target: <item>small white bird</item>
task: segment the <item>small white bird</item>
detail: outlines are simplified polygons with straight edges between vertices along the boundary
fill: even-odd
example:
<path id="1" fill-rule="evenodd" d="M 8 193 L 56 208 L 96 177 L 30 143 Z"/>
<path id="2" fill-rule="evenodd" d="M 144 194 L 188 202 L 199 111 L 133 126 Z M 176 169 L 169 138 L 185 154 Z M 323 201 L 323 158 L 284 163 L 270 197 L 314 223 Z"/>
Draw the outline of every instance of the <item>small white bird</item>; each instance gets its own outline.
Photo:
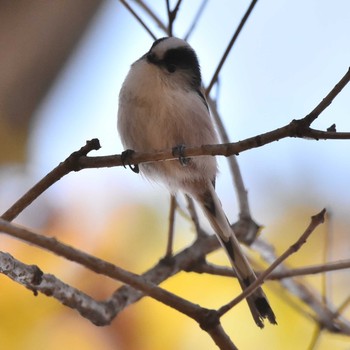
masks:
<path id="1" fill-rule="evenodd" d="M 201 87 L 201 75 L 198 60 L 195 52 L 187 42 L 174 37 L 167 37 L 155 41 L 149 51 L 137 61 L 133 63 L 121 89 L 119 99 L 118 128 L 124 147 L 128 150 L 123 153 L 125 158 L 131 151 L 142 152 L 150 152 L 177 147 L 180 161 L 176 160 L 140 164 L 139 168 L 147 178 L 165 183 L 171 192 L 182 191 L 190 196 L 198 202 L 212 226 L 221 244 L 225 250 L 237 275 L 240 284 L 243 290 L 256 280 L 255 274 L 243 252 L 223 210 L 214 188 L 217 171 L 217 165 L 215 157 L 209 156 L 203 156 L 191 158 L 181 158 L 181 150 L 183 146 L 200 146 L 204 144 L 217 144 L 218 140 Z M 271 323 L 276 324 L 275 316 L 262 289 L 258 288 L 246 299 L 256 324 L 262 328 L 266 317 Z M 138 172 L 138 165 L 133 170 Z"/>

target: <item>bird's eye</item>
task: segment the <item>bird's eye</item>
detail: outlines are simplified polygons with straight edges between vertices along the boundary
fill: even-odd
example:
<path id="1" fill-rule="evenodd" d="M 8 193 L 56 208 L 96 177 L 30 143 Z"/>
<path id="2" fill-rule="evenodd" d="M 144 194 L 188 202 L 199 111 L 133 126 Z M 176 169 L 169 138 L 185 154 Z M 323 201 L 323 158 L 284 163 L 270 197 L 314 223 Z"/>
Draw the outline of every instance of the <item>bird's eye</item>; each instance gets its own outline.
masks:
<path id="1" fill-rule="evenodd" d="M 166 67 L 169 73 L 174 73 L 176 70 L 176 65 L 172 64 L 168 64 Z"/>

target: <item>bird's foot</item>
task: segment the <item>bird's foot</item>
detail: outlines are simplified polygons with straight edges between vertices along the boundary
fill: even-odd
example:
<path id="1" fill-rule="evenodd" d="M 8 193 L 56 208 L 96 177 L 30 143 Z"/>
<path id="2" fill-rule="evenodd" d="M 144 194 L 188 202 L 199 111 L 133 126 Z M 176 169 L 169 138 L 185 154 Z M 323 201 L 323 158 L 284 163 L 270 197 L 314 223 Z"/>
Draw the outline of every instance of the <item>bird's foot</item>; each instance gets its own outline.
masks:
<path id="1" fill-rule="evenodd" d="M 132 156 L 135 152 L 134 150 L 128 149 L 124 151 L 123 151 L 121 155 L 121 160 L 124 167 L 125 169 L 127 164 L 131 170 L 136 173 L 139 173 L 139 167 L 136 163 L 135 165 L 130 164 L 130 159 L 131 161 Z"/>
<path id="2" fill-rule="evenodd" d="M 172 152 L 173 156 L 178 157 L 178 159 L 181 165 L 183 166 L 187 166 L 190 162 L 191 158 L 185 157 L 184 155 L 185 147 L 186 149 L 185 145 L 181 144 L 172 148 Z"/>

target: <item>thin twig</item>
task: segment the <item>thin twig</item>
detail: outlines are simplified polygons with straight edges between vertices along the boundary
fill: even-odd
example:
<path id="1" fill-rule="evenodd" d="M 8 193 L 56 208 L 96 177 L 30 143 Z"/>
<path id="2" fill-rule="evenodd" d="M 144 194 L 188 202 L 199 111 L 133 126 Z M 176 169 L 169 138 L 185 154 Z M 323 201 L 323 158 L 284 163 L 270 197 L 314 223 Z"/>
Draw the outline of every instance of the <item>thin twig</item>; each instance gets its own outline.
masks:
<path id="1" fill-rule="evenodd" d="M 350 69 L 349 67 L 348 71 L 343 77 L 335 86 L 329 94 L 316 106 L 312 112 L 311 112 L 304 118 L 306 123 L 310 126 L 318 117 L 333 101 L 335 96 L 337 96 L 347 84 L 349 82 L 350 76 Z"/>
<path id="2" fill-rule="evenodd" d="M 341 304 L 338 308 L 337 311 L 339 314 L 343 312 L 350 304 L 350 296 L 348 296 Z"/>
<path id="3" fill-rule="evenodd" d="M 332 232 L 331 227 L 332 220 L 331 218 L 331 214 L 328 212 L 326 216 L 326 226 L 324 243 L 323 250 L 323 263 L 325 264 L 329 259 L 329 254 L 331 250 L 332 246 L 331 245 Z M 328 302 L 329 297 L 327 288 L 328 286 L 328 274 L 324 273 L 323 273 L 321 277 L 321 284 L 322 282 L 321 291 L 322 300 L 325 306 Z"/>
<path id="4" fill-rule="evenodd" d="M 172 25 L 173 21 L 172 16 L 172 12 L 170 8 L 170 1 L 168 0 L 166 0 L 166 5 L 168 17 L 168 23 L 167 32 L 168 36 L 172 36 Z"/>
<path id="5" fill-rule="evenodd" d="M 316 274 L 322 274 L 326 272 L 337 271 L 350 268 L 350 259 L 345 259 L 340 261 L 330 262 L 313 266 L 308 266 L 300 268 L 289 269 L 286 271 L 275 271 L 268 279 L 274 280 L 278 280 L 286 278 Z"/>
<path id="6" fill-rule="evenodd" d="M 312 335 L 312 337 L 309 345 L 307 349 L 310 350 L 315 350 L 320 338 L 321 334 L 321 330 L 319 326 L 317 324 Z"/>
<path id="7" fill-rule="evenodd" d="M 15 218 L 27 207 L 37 198 L 45 191 L 56 182 L 66 175 L 72 171 L 78 171 L 82 169 L 77 161 L 83 156 L 87 156 L 88 153 L 93 150 L 97 150 L 101 147 L 98 139 L 93 139 L 86 142 L 85 146 L 81 147 L 81 149 L 77 151 L 72 153 L 66 160 L 62 162 L 34 186 L 23 196 L 12 205 L 1 217 L 3 220 L 11 221 Z"/>
<path id="8" fill-rule="evenodd" d="M 350 325 L 348 321 L 336 317 L 336 308 L 330 305 L 326 307 L 322 302 L 317 292 L 301 281 L 293 278 L 281 279 L 281 285 L 291 294 L 295 296 L 305 304 L 310 309 L 316 314 L 314 315 L 308 315 L 311 317 L 319 324 L 330 332 L 347 334 L 350 334 Z M 258 238 L 253 245 L 255 251 L 259 252 L 262 258 L 269 264 L 273 263 L 277 258 L 274 247 L 261 239 L 262 238 Z M 277 269 L 277 271 L 285 272 L 288 268 L 282 263 Z"/>
<path id="9" fill-rule="evenodd" d="M 256 224 L 251 215 L 248 197 L 248 193 L 245 187 L 239 165 L 237 159 L 236 155 L 232 154 L 228 159 L 227 158 L 230 169 L 234 186 L 236 190 L 235 192 L 237 197 L 239 208 L 239 220 L 235 223 L 233 228 L 236 236 L 240 236 L 245 238 L 246 243 L 249 244 L 255 239 L 259 231 L 260 226 Z M 218 112 L 216 107 L 216 103 L 209 97 L 208 100 L 212 113 L 213 118 L 217 127 L 220 136 L 220 140 L 224 143 L 229 143 L 229 138 L 221 118 Z"/>
<path id="10" fill-rule="evenodd" d="M 207 5 L 208 1 L 209 0 L 203 0 L 197 12 L 194 17 L 193 21 L 185 36 L 184 35 L 184 40 L 186 40 L 186 42 L 194 30 L 204 10 L 206 5 Z"/>
<path id="11" fill-rule="evenodd" d="M 219 248 L 219 243 L 216 237 L 214 236 L 205 235 L 200 237 L 200 239 L 195 240 L 191 246 L 184 249 L 173 256 L 170 263 L 166 260 L 162 259 L 154 266 L 140 276 L 148 281 L 157 284 L 161 283 L 170 277 L 182 271 L 191 271 L 191 266 L 196 265 L 200 261 L 208 254 Z M 115 306 L 116 313 L 121 311 L 129 305 L 134 303 L 141 299 L 145 294 L 127 285 L 125 285 L 116 290 L 110 300 Z"/>
<path id="12" fill-rule="evenodd" d="M 165 258 L 169 258 L 172 257 L 173 253 L 173 244 L 174 234 L 175 218 L 175 214 L 177 206 L 177 203 L 175 195 L 171 194 L 170 197 L 169 219 L 167 248 L 166 249 Z"/>
<path id="13" fill-rule="evenodd" d="M 280 280 L 300 276 L 304 276 L 318 274 L 324 274 L 325 272 L 338 271 L 350 268 L 350 259 L 341 260 L 312 266 L 307 266 L 299 268 L 290 268 L 281 270 L 273 271 L 267 278 L 267 280 Z M 214 265 L 214 264 L 206 262 L 193 266 L 193 271 L 200 273 L 205 273 L 214 275 L 219 276 L 236 277 L 235 273 L 230 267 Z M 257 277 L 263 272 L 263 271 L 256 270 Z"/>
<path id="14" fill-rule="evenodd" d="M 190 196 L 186 195 L 187 205 L 188 210 L 190 214 L 192 220 L 195 226 L 195 228 L 197 236 L 198 237 L 202 235 L 206 235 L 200 226 L 198 217 L 194 203 L 193 199 Z"/>
<path id="15" fill-rule="evenodd" d="M 253 0 L 250 5 L 242 19 L 233 36 L 221 59 L 217 68 L 205 92 L 206 96 L 209 96 L 209 94 L 218 77 L 223 65 L 225 62 L 235 42 L 244 26 L 252 11 L 257 2 L 257 0 Z"/>
<path id="16" fill-rule="evenodd" d="M 139 0 L 134 0 L 151 18 L 159 27 L 165 34 L 167 31 L 167 29 L 165 25 L 161 20 L 148 5 L 143 2 L 145 1 Z"/>
<path id="17" fill-rule="evenodd" d="M 302 246 L 306 241 L 311 234 L 320 224 L 324 222 L 324 216 L 327 210 L 323 209 L 321 212 L 313 216 L 309 225 L 305 231 L 296 242 L 292 245 L 263 272 L 259 276 L 256 281 L 247 288 L 239 295 L 229 303 L 221 307 L 218 311 L 219 315 L 223 315 L 233 307 L 243 300 L 248 296 L 258 287 L 263 284 L 265 279 L 267 279 L 268 275 L 276 268 L 285 260 L 291 255 L 297 252 Z"/>
<path id="18" fill-rule="evenodd" d="M 51 274 L 44 274 L 36 265 L 27 265 L 16 259 L 8 253 L 0 252 L 0 272 L 20 284 L 33 291 L 35 295 L 40 292 L 41 293 L 54 298 L 66 306 L 76 310 L 84 317 L 88 319 L 96 325 L 100 326 L 110 324 L 113 318 L 113 310 L 109 303 L 97 301 L 81 291 L 64 283 Z"/>
<path id="19" fill-rule="evenodd" d="M 173 25 L 176 18 L 177 13 L 181 4 L 182 0 L 178 0 L 177 4 L 176 5 L 172 11 L 170 8 L 170 1 L 168 0 L 166 0 L 166 4 L 168 17 L 168 29 L 167 31 L 169 36 L 173 36 Z"/>
<path id="20" fill-rule="evenodd" d="M 310 138 L 316 140 L 344 140 L 349 139 L 350 132 L 337 132 L 329 131 L 317 130 L 310 128 L 306 128 L 308 129 L 305 129 L 304 137 L 306 138 Z M 299 137 L 297 134 L 295 137 Z"/>
<path id="21" fill-rule="evenodd" d="M 246 220 L 252 220 L 251 217 L 248 198 L 248 193 L 245 188 L 244 184 L 236 156 L 237 155 L 233 154 L 227 159 L 234 186 L 236 190 L 235 192 L 237 197 L 239 208 L 239 218 L 246 218 Z M 220 136 L 220 141 L 223 143 L 229 143 L 230 141 L 222 120 L 218 112 L 217 108 L 216 103 L 213 99 L 208 96 L 208 102 L 212 113 L 211 114 L 214 120 L 217 129 Z M 238 234 L 237 230 L 235 234 Z"/>
<path id="22" fill-rule="evenodd" d="M 119 0 L 127 9 L 141 25 L 149 34 L 155 41 L 157 38 L 155 35 L 145 23 L 141 18 L 131 7 L 125 0 Z"/>

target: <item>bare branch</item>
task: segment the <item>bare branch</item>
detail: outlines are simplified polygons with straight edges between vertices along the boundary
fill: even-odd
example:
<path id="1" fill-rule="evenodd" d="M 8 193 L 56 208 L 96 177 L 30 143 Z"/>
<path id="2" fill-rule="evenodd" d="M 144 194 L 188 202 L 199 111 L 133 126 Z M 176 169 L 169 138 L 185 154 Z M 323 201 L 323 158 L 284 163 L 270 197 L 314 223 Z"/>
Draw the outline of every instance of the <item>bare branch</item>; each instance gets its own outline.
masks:
<path id="1" fill-rule="evenodd" d="M 281 285 L 290 293 L 294 295 L 299 299 L 304 302 L 305 305 L 312 310 L 316 315 L 311 317 L 323 328 L 331 332 L 347 334 L 350 334 L 350 325 L 348 321 L 340 318 L 337 314 L 336 309 L 329 304 L 326 306 L 322 303 L 321 299 L 315 291 L 300 281 L 292 278 L 281 279 Z M 265 261 L 271 264 L 277 259 L 276 255 L 272 246 L 258 238 L 253 245 L 255 250 L 259 252 Z M 289 270 L 282 264 L 275 270 L 282 273 Z"/>
<path id="2" fill-rule="evenodd" d="M 141 18 L 131 7 L 125 0 L 119 0 L 135 18 L 148 33 L 155 41 L 157 38 L 154 34 Z"/>
<path id="3" fill-rule="evenodd" d="M 197 237 L 202 235 L 206 235 L 206 233 L 201 229 L 198 217 L 194 203 L 193 199 L 187 195 L 186 194 L 187 206 L 188 210 L 190 214 L 192 220 L 194 224 L 197 235 Z"/>
<path id="4" fill-rule="evenodd" d="M 120 281 L 140 290 L 144 293 L 161 302 L 180 311 L 200 323 L 205 322 L 202 320 L 201 307 L 175 295 L 161 288 L 156 285 L 145 280 L 141 277 L 125 270 L 110 263 L 67 245 L 51 237 L 47 237 L 30 231 L 26 229 L 10 223 L 4 220 L 0 219 L 0 231 L 7 234 L 50 251 L 71 261 L 78 263 L 95 272 Z"/>
<path id="5" fill-rule="evenodd" d="M 311 222 L 307 228 L 297 241 L 292 245 L 263 272 L 259 276 L 256 280 L 237 297 L 227 304 L 222 307 L 218 310 L 219 314 L 222 315 L 243 300 L 252 293 L 255 289 L 261 285 L 271 272 L 281 264 L 285 260 L 291 255 L 297 252 L 306 241 L 311 234 L 320 224 L 324 222 L 324 216 L 326 211 L 324 208 L 322 211 L 311 218 Z"/>
<path id="6" fill-rule="evenodd" d="M 234 154 L 238 154 L 249 149 L 260 147 L 269 143 L 288 137 L 324 139 L 350 139 L 350 133 L 340 133 L 332 131 L 323 132 L 309 128 L 309 114 L 304 118 L 292 121 L 288 124 L 280 128 L 238 142 L 215 145 L 203 145 L 199 147 L 189 147 L 184 149 L 183 156 L 188 157 L 207 155 L 215 156 L 220 155 L 228 157 Z M 120 155 L 97 157 L 86 157 L 87 153 L 93 149 L 99 149 L 100 145 L 98 139 L 93 139 L 86 144 L 80 151 L 75 152 L 71 155 L 62 163 L 47 175 L 23 196 L 1 216 L 4 220 L 11 221 L 42 193 L 65 175 L 72 171 L 77 171 L 88 168 L 112 167 L 124 165 Z M 172 149 L 149 153 L 139 152 L 135 152 L 130 159 L 130 164 L 133 165 L 146 162 L 170 160 L 175 159 L 173 154 Z M 318 114 L 324 110 L 348 83 L 350 79 L 350 68 L 341 80 L 312 112 L 313 118 L 317 118 Z"/>
<path id="7" fill-rule="evenodd" d="M 219 64 L 205 92 L 206 96 L 209 96 L 209 94 L 213 86 L 217 80 L 220 72 L 225 61 L 226 61 L 227 57 L 231 50 L 235 42 L 244 26 L 252 11 L 257 2 L 257 0 L 253 0 L 250 5 L 248 9 L 242 19 L 231 40 L 224 54 L 221 59 Z"/>
<path id="8" fill-rule="evenodd" d="M 317 325 L 314 330 L 312 336 L 310 343 L 307 349 L 309 350 L 313 350 L 317 348 L 316 347 L 319 341 L 321 334 L 321 330 L 319 326 Z"/>
<path id="9" fill-rule="evenodd" d="M 317 130 L 310 128 L 306 129 L 305 130 L 304 137 L 307 138 L 311 138 L 317 140 L 345 140 L 350 139 L 350 132 L 339 132 L 327 131 Z M 300 136 L 295 136 L 298 137 Z"/>
<path id="10" fill-rule="evenodd" d="M 208 331 L 209 335 L 211 336 L 217 346 L 222 350 L 238 350 L 238 348 L 233 344 L 232 340 L 228 337 L 223 328 L 221 324 L 218 324 L 217 326 L 209 330 Z"/>
<path id="11" fill-rule="evenodd" d="M 349 306 L 350 302 L 350 296 L 348 296 L 341 304 L 338 308 L 337 312 L 340 313 L 343 311 Z"/>
<path id="12" fill-rule="evenodd" d="M 173 244 L 174 234 L 175 218 L 175 214 L 177 206 L 177 203 L 175 195 L 171 194 L 170 197 L 169 219 L 168 239 L 166 251 L 165 256 L 165 258 L 169 258 L 172 256 L 173 252 Z"/>
<path id="13" fill-rule="evenodd" d="M 185 40 L 187 41 L 190 36 L 194 30 L 197 23 L 198 23 L 199 19 L 201 16 L 204 10 L 206 5 L 207 5 L 208 0 L 203 0 L 194 18 L 192 23 L 185 36 L 184 39 Z"/>
<path id="14" fill-rule="evenodd" d="M 307 115 L 304 119 L 305 119 L 305 123 L 310 126 L 327 107 L 332 103 L 334 99 L 342 90 L 348 83 L 350 79 L 350 69 L 349 67 L 348 71 L 343 77 L 335 86 L 327 96 L 316 106 L 314 110 Z"/>
<path id="15" fill-rule="evenodd" d="M 266 280 L 280 280 L 293 277 L 310 275 L 317 274 L 334 271 L 338 271 L 350 268 L 350 259 L 346 259 L 342 260 L 316 265 L 302 267 L 300 268 L 288 268 L 281 270 L 279 269 L 274 271 L 268 276 L 267 276 Z M 237 277 L 233 270 L 229 267 L 215 265 L 207 262 L 203 262 L 192 267 L 194 272 L 202 273 L 206 273 L 218 276 Z M 256 273 L 258 276 L 264 271 L 256 271 Z"/>
<path id="16" fill-rule="evenodd" d="M 167 33 L 167 29 L 163 22 L 160 19 L 151 9 L 148 5 L 145 4 L 143 0 L 135 0 L 136 3 L 146 12 L 159 27 L 161 29 L 166 33 Z"/>
<path id="17" fill-rule="evenodd" d="M 188 147 L 183 150 L 184 157 L 193 157 L 206 155 L 217 156 L 223 156 L 228 157 L 235 154 L 238 154 L 251 149 L 261 147 L 265 145 L 288 137 L 299 138 L 305 138 L 305 137 L 325 140 L 330 139 L 350 139 L 350 133 L 327 132 L 322 133 L 320 131 L 315 132 L 311 129 L 307 128 L 304 129 L 303 123 L 303 119 L 298 120 L 294 120 L 287 125 L 269 132 L 262 134 L 237 142 L 212 145 L 204 145 L 197 147 Z M 111 156 L 93 157 L 80 157 L 79 162 L 81 169 L 90 168 L 96 168 L 120 166 L 123 165 L 120 154 Z M 168 149 L 155 152 L 134 152 L 130 158 L 130 165 L 134 165 L 142 163 L 171 160 L 178 159 L 173 156 L 172 149 Z M 320 132 L 324 136 L 320 137 Z"/>
<path id="18" fill-rule="evenodd" d="M 174 19 L 172 17 L 172 12 L 170 8 L 170 1 L 168 0 L 166 0 L 166 4 L 168 17 L 168 25 L 167 32 L 169 36 L 172 36 L 172 26 Z"/>
<path id="19" fill-rule="evenodd" d="M 289 269 L 285 271 L 276 271 L 269 276 L 269 279 L 274 280 L 299 276 L 303 276 L 328 272 L 333 271 L 337 271 L 350 268 L 350 259 L 346 259 L 342 260 L 336 261 L 313 266 L 308 266 L 300 268 Z"/>
<path id="20" fill-rule="evenodd" d="M 105 325 L 111 323 L 113 313 L 113 309 L 111 304 L 103 302 L 99 302 L 82 292 L 64 283 L 51 274 L 44 274 L 37 266 L 24 264 L 7 253 L 0 252 L 0 272 L 7 276 L 18 283 L 33 291 L 35 295 L 39 292 L 56 299 L 63 304 L 73 309 L 76 309 L 83 317 L 87 318 L 96 325 Z"/>
<path id="21" fill-rule="evenodd" d="M 168 0 L 166 0 L 167 9 L 168 19 L 168 27 L 167 32 L 169 36 L 173 36 L 173 25 L 176 18 L 177 13 L 181 4 L 182 0 L 178 0 L 178 1 L 174 9 L 172 11 L 170 8 L 170 1 Z"/>
<path id="22" fill-rule="evenodd" d="M 249 205 L 248 193 L 245 187 L 239 165 L 235 154 L 228 157 L 228 162 L 232 176 L 232 177 L 239 206 L 239 219 L 232 227 L 236 235 L 242 237 L 245 243 L 250 244 L 256 237 L 261 227 L 252 218 Z M 229 138 L 221 118 L 217 110 L 215 102 L 211 98 L 207 98 L 212 112 L 212 115 L 219 132 L 221 141 L 225 143 L 229 143 Z"/>
<path id="23" fill-rule="evenodd" d="M 195 241 L 191 246 L 176 254 L 170 259 L 162 259 L 153 267 L 141 275 L 142 278 L 155 284 L 159 284 L 180 271 L 192 271 L 192 266 L 196 265 L 209 253 L 219 248 L 219 242 L 215 236 L 203 235 Z M 110 301 L 114 303 L 117 310 L 116 312 L 120 312 L 129 305 L 136 302 L 145 295 L 145 294 L 136 289 L 126 285 L 119 288 L 113 295 Z"/>
<path id="24" fill-rule="evenodd" d="M 100 144 L 98 139 L 93 139 L 85 143 L 87 144 L 79 150 L 71 154 L 65 161 L 61 163 L 34 186 L 23 196 L 6 211 L 1 217 L 3 219 L 7 221 L 11 221 L 15 218 L 27 207 L 37 198 L 45 191 L 56 182 L 66 175 L 72 171 L 77 171 L 81 170 L 78 160 L 80 158 L 87 155 L 91 151 L 100 149 Z"/>
<path id="25" fill-rule="evenodd" d="M 331 245 L 332 238 L 331 221 L 331 214 L 327 212 L 326 219 L 326 224 L 325 237 L 323 245 L 322 260 L 324 264 L 329 260 L 328 256 L 332 248 L 332 243 Z M 323 273 L 321 277 L 321 292 L 322 300 L 325 305 L 327 305 L 328 301 L 331 297 L 328 293 L 328 285 L 329 281 L 328 278 L 329 274 Z"/>

